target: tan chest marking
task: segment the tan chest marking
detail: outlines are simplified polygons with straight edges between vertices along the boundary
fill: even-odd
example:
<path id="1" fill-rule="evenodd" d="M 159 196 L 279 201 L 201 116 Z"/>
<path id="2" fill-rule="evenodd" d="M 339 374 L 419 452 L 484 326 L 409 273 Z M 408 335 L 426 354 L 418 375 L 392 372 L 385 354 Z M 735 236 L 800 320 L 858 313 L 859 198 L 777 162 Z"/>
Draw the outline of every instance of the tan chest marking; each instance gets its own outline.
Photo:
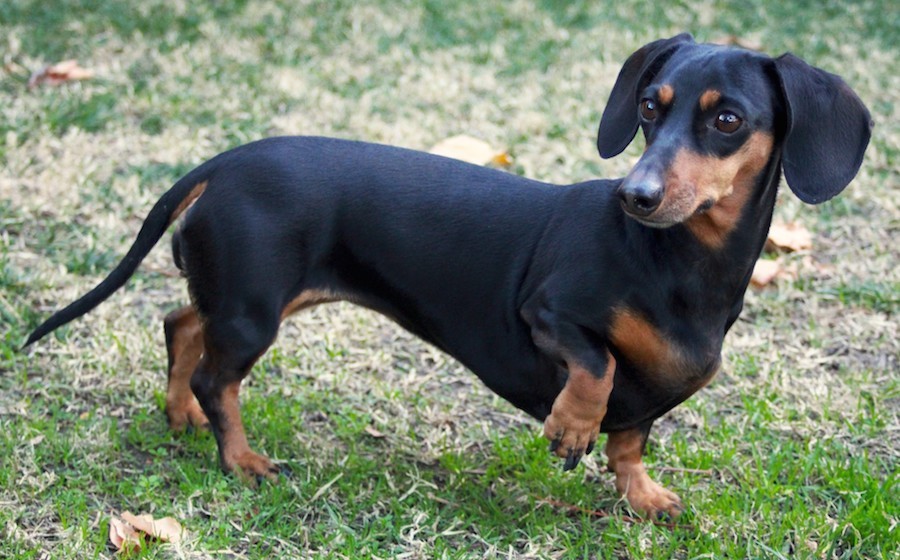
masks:
<path id="1" fill-rule="evenodd" d="M 627 360 L 645 372 L 654 375 L 662 375 L 683 367 L 683 361 L 682 354 L 672 341 L 668 340 L 656 327 L 651 324 L 638 313 L 629 309 L 617 309 L 614 313 L 610 331 L 610 338 L 613 345 Z"/>

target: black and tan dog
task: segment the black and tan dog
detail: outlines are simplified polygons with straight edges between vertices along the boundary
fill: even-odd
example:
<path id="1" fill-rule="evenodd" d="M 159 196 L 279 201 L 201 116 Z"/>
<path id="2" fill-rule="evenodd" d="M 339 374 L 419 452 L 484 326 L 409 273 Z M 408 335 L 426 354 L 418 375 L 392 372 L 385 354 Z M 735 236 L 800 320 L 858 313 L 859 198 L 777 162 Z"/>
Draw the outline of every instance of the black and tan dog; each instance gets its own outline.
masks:
<path id="1" fill-rule="evenodd" d="M 240 416 L 238 396 L 242 379 L 275 339 L 280 323 L 293 312 L 342 299 L 376 310 L 461 361 L 493 391 L 544 423 L 544 433 L 569 470 L 591 451 L 599 432 L 609 433 L 606 451 L 618 488 L 634 509 L 649 515 L 681 512 L 680 499 L 648 478 L 640 457 L 653 421 L 708 383 L 719 368 L 723 337 L 739 314 L 751 271 L 766 238 L 782 168 L 792 191 L 806 203 L 820 203 L 839 193 L 857 173 L 871 132 L 869 111 L 843 81 L 788 54 L 775 59 L 740 49 L 694 43 L 687 34 L 645 45 L 625 62 L 600 123 L 598 147 L 603 158 L 620 154 L 642 127 L 648 148 L 626 178 L 555 186 L 423 153 L 373 144 L 313 137 L 271 138 L 226 151 L 187 174 L 155 204 L 124 260 L 95 289 L 51 317 L 30 335 L 27 345 L 92 309 L 124 284 L 179 214 L 186 215 L 173 240 L 174 260 L 187 279 L 193 304 L 170 314 L 164 322 L 169 359 L 167 413 L 172 429 L 209 424 L 216 435 L 222 466 L 246 476 L 274 477 L 277 467 L 249 447 Z"/>

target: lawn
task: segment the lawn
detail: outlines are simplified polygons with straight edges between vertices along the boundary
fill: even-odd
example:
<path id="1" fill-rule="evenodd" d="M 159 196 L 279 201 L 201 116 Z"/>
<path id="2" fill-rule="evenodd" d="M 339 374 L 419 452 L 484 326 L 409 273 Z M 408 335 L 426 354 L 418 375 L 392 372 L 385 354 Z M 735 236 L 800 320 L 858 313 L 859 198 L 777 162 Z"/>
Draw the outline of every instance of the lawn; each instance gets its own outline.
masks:
<path id="1" fill-rule="evenodd" d="M 387 0 L 185 2 L 181 0 L 4 0 L 0 8 L 0 262 L 0 558 L 108 558 L 117 555 L 108 543 L 109 520 L 124 511 L 174 517 L 189 531 L 179 545 L 152 542 L 132 558 L 896 558 L 900 543 L 900 192 L 900 10 L 894 1 L 709 1 L 681 3 Z M 549 453 L 540 426 L 486 390 L 462 366 L 377 315 L 345 304 L 318 307 L 287 322 L 243 389 L 244 413 L 251 442 L 290 474 L 253 490 L 219 470 L 210 433 L 170 434 L 164 416 L 165 362 L 161 317 L 187 300 L 164 239 L 125 289 L 89 315 L 24 352 L 18 349 L 37 322 L 97 283 L 124 253 L 154 201 L 184 172 L 222 150 L 260 137 L 283 134 L 329 135 L 424 149 L 461 132 L 507 149 L 514 162 L 509 172 L 560 183 L 623 175 L 640 155 L 640 142 L 610 162 L 599 159 L 594 144 L 598 120 L 620 65 L 638 46 L 686 30 L 701 40 L 737 40 L 775 54 L 790 51 L 847 79 L 871 109 L 877 126 L 861 172 L 841 197 L 817 207 L 805 206 L 783 189 L 775 219 L 802 224 L 814 234 L 813 249 L 780 257 L 795 273 L 747 295 L 744 313 L 726 340 L 725 367 L 713 383 L 656 423 L 648 451 L 650 474 L 683 497 L 688 511 L 672 526 L 638 521 L 615 493 L 601 453 L 567 474 Z M 54 87 L 26 87 L 31 72 L 63 59 L 75 59 L 95 77 Z"/>

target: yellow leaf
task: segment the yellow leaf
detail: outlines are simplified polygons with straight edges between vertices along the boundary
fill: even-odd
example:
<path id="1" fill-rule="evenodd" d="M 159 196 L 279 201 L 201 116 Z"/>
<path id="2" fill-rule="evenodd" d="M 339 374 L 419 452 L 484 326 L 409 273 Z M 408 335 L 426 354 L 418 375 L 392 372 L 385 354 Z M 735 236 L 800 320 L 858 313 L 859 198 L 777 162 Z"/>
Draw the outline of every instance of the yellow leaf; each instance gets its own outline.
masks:
<path id="1" fill-rule="evenodd" d="M 495 155 L 491 162 L 494 165 L 500 167 L 509 167 L 512 165 L 513 161 L 511 157 L 507 152 L 504 151 Z"/>

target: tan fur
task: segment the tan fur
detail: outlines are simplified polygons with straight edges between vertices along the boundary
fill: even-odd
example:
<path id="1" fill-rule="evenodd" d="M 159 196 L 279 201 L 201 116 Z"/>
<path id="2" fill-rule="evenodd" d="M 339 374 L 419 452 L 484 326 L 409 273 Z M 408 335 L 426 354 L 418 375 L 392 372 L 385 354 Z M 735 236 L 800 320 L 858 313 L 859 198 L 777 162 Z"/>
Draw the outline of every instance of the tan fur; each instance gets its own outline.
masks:
<path id="1" fill-rule="evenodd" d="M 203 181 L 194 186 L 194 187 L 190 192 L 179 204 L 170 216 L 169 222 L 170 224 L 188 208 L 204 193 L 208 183 L 207 181 Z"/>
<path id="2" fill-rule="evenodd" d="M 167 328 L 172 329 L 171 343 L 168 349 L 171 365 L 169 372 L 166 400 L 166 411 L 171 429 L 178 431 L 189 425 L 196 427 L 206 426 L 208 421 L 190 387 L 190 379 L 203 353 L 202 328 L 197 314 L 193 307 L 188 306 L 170 313 L 166 318 Z"/>
<path id="3" fill-rule="evenodd" d="M 706 212 L 693 216 L 686 221 L 686 225 L 701 242 L 712 248 L 720 248 L 727 237 L 735 228 L 753 188 L 755 180 L 769 160 L 773 146 L 773 137 L 765 133 L 757 132 L 752 135 L 743 148 L 728 158 L 719 161 L 719 170 L 709 170 L 709 178 L 700 176 L 694 180 L 707 186 L 702 190 L 697 206 L 709 197 L 717 202 Z M 711 166 L 715 166 L 717 162 L 709 162 Z"/>
<path id="4" fill-rule="evenodd" d="M 721 97 L 721 93 L 716 90 L 711 89 L 706 91 L 699 97 L 699 105 L 702 111 L 706 111 L 712 108 L 717 104 Z"/>
<path id="5" fill-rule="evenodd" d="M 288 303 L 282 311 L 281 316 L 282 321 L 289 316 L 304 309 L 323 303 L 333 302 L 341 300 L 342 298 L 333 293 L 320 290 L 305 290 Z"/>
<path id="6" fill-rule="evenodd" d="M 658 209 L 646 219 L 661 224 L 672 224 L 684 222 L 702 243 L 713 248 L 721 247 L 726 237 L 734 228 L 753 187 L 754 180 L 768 162 L 773 144 L 771 135 L 761 132 L 754 132 L 743 147 L 729 157 L 721 158 L 699 154 L 684 147 L 677 152 L 665 180 L 665 195 Z M 708 201 L 713 205 L 709 210 L 695 215 L 697 209 Z"/>
<path id="7" fill-rule="evenodd" d="M 660 87 L 657 94 L 658 99 L 661 104 L 665 105 L 669 105 L 673 102 L 674 98 L 674 89 L 670 84 L 665 84 Z"/>
<path id="8" fill-rule="evenodd" d="M 670 375 L 674 370 L 682 368 L 683 360 L 678 349 L 655 327 L 633 310 L 627 309 L 618 309 L 613 312 L 609 336 L 613 346 L 629 361 L 646 373 L 657 375 Z"/>
<path id="9" fill-rule="evenodd" d="M 253 452 L 249 446 L 240 413 L 239 394 L 241 382 L 236 381 L 224 387 L 221 396 L 219 412 L 222 416 L 221 457 L 226 469 L 235 471 L 240 477 L 251 483 L 255 482 L 251 477 L 261 475 L 273 480 L 277 478 L 275 465 L 266 457 Z"/>
<path id="10" fill-rule="evenodd" d="M 666 336 L 656 327 L 634 310 L 623 308 L 613 310 L 609 333 L 610 342 L 622 357 L 638 368 L 644 377 L 661 387 L 666 387 L 673 392 L 681 394 L 686 398 L 706 385 L 714 378 L 720 367 L 721 361 L 719 356 L 697 357 L 689 358 L 684 349 Z"/>
<path id="11" fill-rule="evenodd" d="M 615 360 L 612 355 L 608 355 L 609 362 L 605 371 L 600 377 L 577 364 L 569 364 L 569 376 L 563 389 L 554 401 L 551 413 L 544 422 L 544 435 L 552 441 L 559 440 L 560 444 L 556 450 L 557 456 L 566 457 L 571 450 L 583 451 L 598 438 L 600 424 L 606 413 L 609 396 L 612 390 L 615 370 Z"/>
<path id="12" fill-rule="evenodd" d="M 610 433 L 607 441 L 606 452 L 609 462 L 609 467 L 616 475 L 615 484 L 618 492 L 626 498 L 632 508 L 643 515 L 652 518 L 659 512 L 664 512 L 674 518 L 681 514 L 683 510 L 679 497 L 652 480 L 647 474 L 642 459 L 643 435 L 638 428 L 626 431 Z"/>

